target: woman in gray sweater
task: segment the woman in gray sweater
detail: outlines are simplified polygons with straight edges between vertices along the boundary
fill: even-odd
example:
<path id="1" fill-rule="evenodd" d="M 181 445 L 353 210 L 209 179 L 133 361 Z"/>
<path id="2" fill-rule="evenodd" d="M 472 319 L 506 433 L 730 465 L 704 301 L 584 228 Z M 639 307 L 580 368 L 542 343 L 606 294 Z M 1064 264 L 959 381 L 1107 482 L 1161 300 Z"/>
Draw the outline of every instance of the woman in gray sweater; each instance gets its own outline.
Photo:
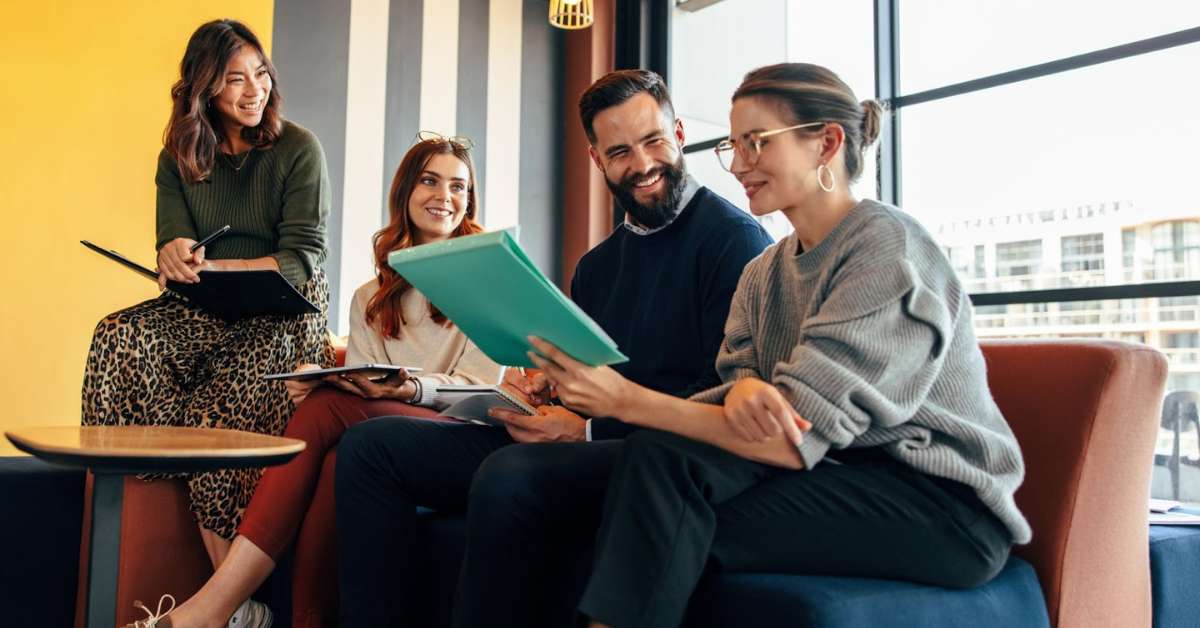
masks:
<path id="1" fill-rule="evenodd" d="M 1028 542 L 1032 532 L 1012 499 L 1024 473 L 1021 450 L 988 391 L 984 361 L 973 330 L 969 299 L 937 244 L 919 223 L 893 206 L 853 198 L 849 185 L 862 171 L 862 150 L 877 137 L 882 110 L 876 101 L 858 102 L 849 88 L 828 69 L 806 64 L 780 64 L 751 71 L 733 97 L 730 138 L 716 147 L 721 162 L 743 185 L 755 216 L 781 210 L 796 231 L 747 265 L 735 293 L 716 365 L 724 383 L 684 401 L 635 386 L 610 369 L 586 367 L 539 340 L 537 361 L 569 407 L 596 416 L 612 416 L 647 429 L 629 436 L 611 480 L 598 539 L 595 567 L 579 609 L 597 626 L 672 626 L 680 624 L 693 589 L 705 570 L 756 571 L 894 578 L 956 588 L 984 584 L 1003 567 L 1012 544 Z"/>

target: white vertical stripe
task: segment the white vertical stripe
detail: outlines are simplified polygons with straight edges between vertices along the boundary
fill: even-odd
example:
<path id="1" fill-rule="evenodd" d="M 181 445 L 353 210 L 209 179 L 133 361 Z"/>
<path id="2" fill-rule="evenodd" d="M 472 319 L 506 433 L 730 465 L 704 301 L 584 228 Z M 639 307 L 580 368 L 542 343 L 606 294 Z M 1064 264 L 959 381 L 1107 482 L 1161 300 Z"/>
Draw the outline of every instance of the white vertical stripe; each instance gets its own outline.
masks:
<path id="1" fill-rule="evenodd" d="M 351 0 L 347 81 L 346 134 L 340 281 L 338 300 L 338 334 L 346 334 L 349 330 L 349 311 L 355 289 L 375 274 L 371 246 L 372 235 L 381 227 L 382 201 L 380 191 L 384 183 L 384 146 L 386 114 L 387 54 L 389 0 Z"/>
<path id="2" fill-rule="evenodd" d="M 518 223 L 520 159 L 522 30 L 522 0 L 490 0 L 489 18 L 486 164 L 487 164 L 484 206 L 485 227 L 489 229 L 508 228 Z"/>
<path id="3" fill-rule="evenodd" d="M 424 0 L 422 40 L 420 108 L 420 129 L 432 131 L 448 136 L 456 133 L 458 62 L 459 0 Z"/>

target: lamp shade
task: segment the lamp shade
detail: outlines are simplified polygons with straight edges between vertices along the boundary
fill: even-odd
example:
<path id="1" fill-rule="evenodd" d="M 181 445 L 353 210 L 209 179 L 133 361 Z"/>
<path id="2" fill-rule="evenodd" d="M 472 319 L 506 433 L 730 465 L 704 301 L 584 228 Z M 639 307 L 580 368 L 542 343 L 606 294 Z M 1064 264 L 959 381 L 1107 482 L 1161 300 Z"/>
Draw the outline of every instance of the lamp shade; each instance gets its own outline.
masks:
<path id="1" fill-rule="evenodd" d="M 586 28 L 592 25 L 594 20 L 594 13 L 593 0 L 549 0 L 549 22 L 556 27 L 569 30 L 574 30 Z"/>

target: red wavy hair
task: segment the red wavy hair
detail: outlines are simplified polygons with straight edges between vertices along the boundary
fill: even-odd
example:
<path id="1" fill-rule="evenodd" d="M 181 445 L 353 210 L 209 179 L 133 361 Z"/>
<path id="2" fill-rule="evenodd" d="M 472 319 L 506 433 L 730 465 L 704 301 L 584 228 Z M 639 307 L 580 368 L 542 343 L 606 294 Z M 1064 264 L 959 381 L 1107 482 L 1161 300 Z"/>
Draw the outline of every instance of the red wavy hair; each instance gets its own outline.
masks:
<path id="1" fill-rule="evenodd" d="M 399 338 L 404 324 L 401 302 L 403 295 L 413 286 L 386 264 L 389 252 L 415 246 L 415 229 L 408 211 L 409 200 L 418 181 L 432 157 L 441 154 L 452 154 L 466 165 L 469 172 L 468 201 L 464 217 L 450 238 L 483 232 L 483 228 L 476 220 L 478 213 L 474 168 L 469 149 L 446 140 L 429 140 L 419 142 L 406 153 L 399 166 L 393 179 L 389 196 L 389 224 L 374 235 L 373 248 L 379 289 L 365 307 L 365 320 L 385 337 Z M 430 302 L 430 317 L 439 324 L 448 325 L 448 319 Z"/>

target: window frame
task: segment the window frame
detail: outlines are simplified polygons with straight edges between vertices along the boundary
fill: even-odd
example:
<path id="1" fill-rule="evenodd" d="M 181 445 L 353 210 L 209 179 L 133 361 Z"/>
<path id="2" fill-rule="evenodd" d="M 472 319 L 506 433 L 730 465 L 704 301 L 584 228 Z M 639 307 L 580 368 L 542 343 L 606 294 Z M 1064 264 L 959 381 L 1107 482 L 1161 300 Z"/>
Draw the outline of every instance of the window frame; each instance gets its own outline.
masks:
<path id="1" fill-rule="evenodd" d="M 905 107 L 953 97 L 1194 43 L 1200 42 L 1200 27 L 1195 27 L 1003 72 L 909 94 L 901 93 L 899 87 L 899 0 L 875 0 L 874 21 L 876 82 L 876 96 L 887 108 L 888 114 L 881 130 L 878 146 L 878 194 L 881 201 L 895 205 L 901 197 L 900 161 L 901 133 L 900 119 Z M 1117 284 L 1071 288 L 975 293 L 969 295 L 974 305 L 1000 305 L 1200 295 L 1200 280 L 1187 280 L 1132 284 Z M 668 61 L 669 42 L 667 36 L 648 39 L 654 51 L 650 56 L 664 62 Z M 683 150 L 684 155 L 713 149 L 725 137 L 715 137 L 688 144 Z M 659 33 L 669 30 L 669 9 L 664 19 L 656 24 Z M 658 0 L 661 6 L 670 7 L 687 4 L 679 0 Z"/>

